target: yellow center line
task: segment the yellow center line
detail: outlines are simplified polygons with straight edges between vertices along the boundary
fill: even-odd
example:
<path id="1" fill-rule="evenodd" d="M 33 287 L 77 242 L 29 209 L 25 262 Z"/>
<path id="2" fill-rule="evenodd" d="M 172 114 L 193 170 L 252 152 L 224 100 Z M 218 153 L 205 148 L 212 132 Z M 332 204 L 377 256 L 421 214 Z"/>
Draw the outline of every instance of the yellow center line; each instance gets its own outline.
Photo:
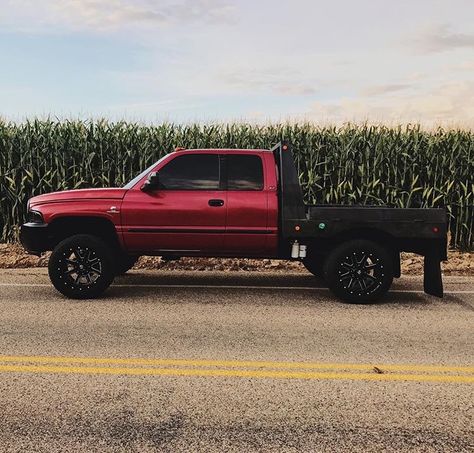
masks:
<path id="1" fill-rule="evenodd" d="M 375 363 L 370 364 L 336 363 L 295 362 L 279 361 L 259 361 L 180 359 L 138 358 L 116 358 L 47 356 L 0 356 L 0 364 L 11 363 L 44 364 L 112 365 L 160 367 L 166 366 L 181 367 L 202 367 L 235 368 L 277 369 L 284 370 L 294 369 L 307 370 L 349 370 L 371 372 L 376 368 L 384 372 L 390 371 L 396 372 L 458 373 L 474 374 L 474 366 L 442 365 L 391 364 Z"/>
<path id="2" fill-rule="evenodd" d="M 354 380 L 377 381 L 407 381 L 430 382 L 459 383 L 474 383 L 474 376 L 433 375 L 395 374 L 362 373 L 338 372 L 318 372 L 296 371 L 250 370 L 203 369 L 154 368 L 100 367 L 83 367 L 36 365 L 0 365 L 0 372 L 79 374 L 124 375 L 147 376 L 186 376 L 209 377 L 236 377 L 259 378 L 301 379 L 312 380 Z"/>

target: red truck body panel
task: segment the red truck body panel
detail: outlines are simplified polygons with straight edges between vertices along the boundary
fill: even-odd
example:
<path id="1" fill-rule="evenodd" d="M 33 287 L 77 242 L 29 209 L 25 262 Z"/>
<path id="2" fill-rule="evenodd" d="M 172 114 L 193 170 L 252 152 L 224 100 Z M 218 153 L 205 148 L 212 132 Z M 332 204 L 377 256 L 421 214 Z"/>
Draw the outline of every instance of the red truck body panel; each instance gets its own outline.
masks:
<path id="1" fill-rule="evenodd" d="M 127 191 L 126 189 L 118 188 L 106 188 L 102 189 L 81 189 L 50 193 L 34 197 L 29 200 L 29 209 L 40 211 L 46 224 L 50 224 L 62 218 L 97 218 L 104 219 L 112 223 L 117 230 L 119 243 L 124 247 L 122 237 L 119 233 L 121 227 L 120 208 L 123 198 Z"/>
<path id="2" fill-rule="evenodd" d="M 149 174 L 143 176 L 132 188 L 83 189 L 58 192 L 38 196 L 30 199 L 30 209 L 40 211 L 46 224 L 50 224 L 61 217 L 92 217 L 105 219 L 113 223 L 122 247 L 131 254 L 175 254 L 208 256 L 248 256 L 273 257 L 277 255 L 278 245 L 278 206 L 276 169 L 273 154 L 264 150 L 207 150 L 184 150 L 170 154 L 156 165 L 151 171 L 159 171 L 177 157 L 188 154 L 242 154 L 259 156 L 262 162 L 264 185 L 262 190 L 158 190 L 147 192 L 140 190 Z M 222 200 L 222 206 L 209 206 L 209 200 Z"/>
<path id="3" fill-rule="evenodd" d="M 121 200 L 124 196 L 127 190 L 122 188 L 96 188 L 94 189 L 80 189 L 60 191 L 36 196 L 30 199 L 30 207 L 34 207 L 36 205 L 48 203 L 52 203 L 65 201 L 72 202 L 79 202 L 92 200 L 111 199 Z"/>
<path id="4" fill-rule="evenodd" d="M 276 176 L 273 156 L 266 151 L 256 150 L 205 150 L 205 154 L 251 154 L 259 156 L 262 160 L 264 175 L 264 186 L 262 191 L 198 190 L 194 191 L 178 190 L 167 190 L 147 192 L 140 190 L 146 179 L 146 176 L 127 192 L 122 204 L 122 223 L 119 230 L 122 235 L 126 249 L 131 252 L 176 253 L 185 253 L 189 255 L 236 256 L 275 256 L 277 251 L 277 229 L 278 207 L 276 191 Z M 187 150 L 171 154 L 152 170 L 159 171 L 177 157 L 188 154 L 200 154 L 204 152 L 200 150 Z M 223 205 L 218 207 L 209 205 L 209 200 L 222 200 Z"/>

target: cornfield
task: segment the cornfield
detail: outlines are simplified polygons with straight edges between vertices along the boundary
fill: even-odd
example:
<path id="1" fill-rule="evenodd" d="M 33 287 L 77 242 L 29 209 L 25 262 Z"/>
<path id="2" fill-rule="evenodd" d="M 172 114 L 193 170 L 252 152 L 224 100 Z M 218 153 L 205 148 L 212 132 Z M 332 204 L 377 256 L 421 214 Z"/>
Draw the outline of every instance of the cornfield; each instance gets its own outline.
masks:
<path id="1" fill-rule="evenodd" d="M 164 154 L 179 146 L 191 148 L 221 147 L 240 148 L 269 148 L 282 139 L 288 140 L 293 145 L 302 185 L 307 203 L 385 204 L 397 207 L 446 207 L 449 213 L 451 246 L 460 249 L 474 249 L 474 132 L 461 130 L 444 130 L 424 131 L 419 126 L 389 127 L 350 124 L 340 127 L 320 127 L 310 124 L 278 124 L 261 126 L 245 124 L 180 125 L 166 123 L 153 126 L 122 122 L 112 123 L 105 121 L 44 121 L 34 120 L 19 124 L 0 122 L 0 241 L 12 241 L 18 239 L 18 226 L 24 219 L 27 199 L 34 195 L 52 191 L 90 187 L 121 186 Z"/>

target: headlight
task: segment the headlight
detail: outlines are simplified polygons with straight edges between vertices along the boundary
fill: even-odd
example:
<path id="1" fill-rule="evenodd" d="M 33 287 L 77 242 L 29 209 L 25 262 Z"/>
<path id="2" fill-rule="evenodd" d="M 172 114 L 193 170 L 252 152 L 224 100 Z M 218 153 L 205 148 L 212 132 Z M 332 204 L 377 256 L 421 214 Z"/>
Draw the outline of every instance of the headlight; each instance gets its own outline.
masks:
<path id="1" fill-rule="evenodd" d="M 27 214 L 27 222 L 30 223 L 44 223 L 44 220 L 42 215 L 40 212 L 32 210 L 29 210 Z"/>

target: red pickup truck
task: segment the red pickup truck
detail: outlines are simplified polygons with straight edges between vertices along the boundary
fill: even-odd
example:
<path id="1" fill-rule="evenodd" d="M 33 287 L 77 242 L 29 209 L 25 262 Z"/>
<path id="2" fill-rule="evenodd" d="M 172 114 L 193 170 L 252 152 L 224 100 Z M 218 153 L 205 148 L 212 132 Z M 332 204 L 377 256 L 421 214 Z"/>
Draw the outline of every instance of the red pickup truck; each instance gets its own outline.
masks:
<path id="1" fill-rule="evenodd" d="M 53 285 L 63 294 L 72 298 L 91 298 L 99 296 L 112 282 L 115 276 L 129 270 L 140 255 L 157 255 L 169 260 L 184 256 L 273 258 L 301 260 L 310 272 L 322 278 L 338 297 L 349 302 L 367 302 L 376 300 L 387 292 L 394 277 L 400 277 L 400 251 L 411 251 L 425 256 L 424 292 L 441 297 L 443 293 L 440 262 L 446 259 L 447 231 L 446 212 L 442 209 L 405 209 L 369 206 L 305 205 L 289 143 L 280 143 L 271 150 L 215 149 L 178 150 L 165 156 L 122 188 L 72 190 L 36 196 L 28 201 L 28 220 L 21 228 L 21 242 L 30 253 L 37 254 L 50 250 L 49 273 Z"/>

